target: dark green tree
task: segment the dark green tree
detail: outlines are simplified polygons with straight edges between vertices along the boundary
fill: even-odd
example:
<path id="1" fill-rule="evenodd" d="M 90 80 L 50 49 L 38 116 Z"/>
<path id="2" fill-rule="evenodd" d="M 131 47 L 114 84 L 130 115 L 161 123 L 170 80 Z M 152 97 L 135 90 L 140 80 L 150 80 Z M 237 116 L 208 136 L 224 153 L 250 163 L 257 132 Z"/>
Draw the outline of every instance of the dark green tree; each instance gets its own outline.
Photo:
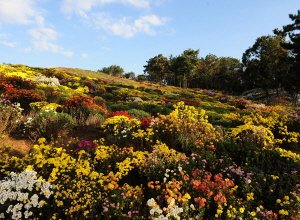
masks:
<path id="1" fill-rule="evenodd" d="M 269 35 L 257 38 L 253 46 L 246 50 L 243 55 L 242 60 L 244 68 L 244 80 L 248 86 L 247 90 L 248 89 L 259 87 L 265 91 L 267 96 L 269 96 L 269 89 L 273 88 L 277 88 L 281 87 L 280 83 L 282 79 L 282 77 L 286 71 L 286 63 L 283 61 L 287 60 L 288 55 L 288 51 L 281 46 L 285 41 L 285 37 L 281 35 L 273 36 Z"/>
<path id="2" fill-rule="evenodd" d="M 119 67 L 121 66 L 116 65 L 112 65 L 108 67 L 104 67 L 101 69 L 97 71 L 101 72 L 106 73 L 106 74 L 117 77 L 121 77 L 124 72 L 123 68 Z"/>
<path id="3" fill-rule="evenodd" d="M 125 78 L 130 79 L 134 79 L 135 77 L 135 73 L 131 71 L 131 72 L 126 73 L 124 74 Z"/>
<path id="4" fill-rule="evenodd" d="M 298 10 L 298 14 L 289 14 L 289 18 L 294 22 L 285 26 L 284 25 L 282 30 L 276 29 L 273 31 L 276 35 L 281 36 L 288 36 L 288 41 L 284 42 L 281 44 L 283 48 L 289 51 L 288 64 L 289 69 L 287 69 L 288 74 L 287 72 L 284 82 L 285 89 L 291 93 L 294 97 L 294 100 L 297 101 L 297 96 L 300 92 L 300 79 L 299 81 L 300 73 L 300 18 L 300 10 Z"/>
<path id="5" fill-rule="evenodd" d="M 170 56 L 171 67 L 171 71 L 175 74 L 176 78 L 180 81 L 183 88 L 187 88 L 188 86 L 188 81 L 193 79 L 193 78 L 196 73 L 197 68 L 199 63 L 199 57 L 198 59 L 199 51 L 200 50 L 195 50 L 190 49 L 186 50 L 180 55 L 176 57 Z"/>
<path id="6" fill-rule="evenodd" d="M 144 65 L 144 72 L 148 74 L 151 80 L 151 81 L 155 81 L 160 83 L 161 84 L 163 83 L 166 77 L 170 71 L 170 62 L 168 58 L 163 56 L 164 55 L 160 54 L 159 55 L 152 58 L 147 61 L 147 65 Z"/>
<path id="7" fill-rule="evenodd" d="M 213 87 L 214 82 L 213 81 L 214 75 L 218 72 L 220 59 L 215 55 L 213 54 L 209 54 L 204 57 L 206 58 L 200 58 L 200 61 L 198 65 L 197 72 L 198 77 L 198 81 L 200 81 L 200 87 L 207 89 L 217 89 Z"/>
<path id="8" fill-rule="evenodd" d="M 242 90 L 241 85 L 242 87 L 241 71 L 242 65 L 239 59 L 234 58 L 230 57 L 222 57 L 220 58 L 219 59 L 219 64 L 214 76 L 214 81 L 217 82 L 217 88 L 214 89 L 216 89 L 224 91 L 240 93 Z"/>
<path id="9" fill-rule="evenodd" d="M 144 75 L 138 75 L 137 78 L 138 81 L 146 81 L 146 76 Z"/>

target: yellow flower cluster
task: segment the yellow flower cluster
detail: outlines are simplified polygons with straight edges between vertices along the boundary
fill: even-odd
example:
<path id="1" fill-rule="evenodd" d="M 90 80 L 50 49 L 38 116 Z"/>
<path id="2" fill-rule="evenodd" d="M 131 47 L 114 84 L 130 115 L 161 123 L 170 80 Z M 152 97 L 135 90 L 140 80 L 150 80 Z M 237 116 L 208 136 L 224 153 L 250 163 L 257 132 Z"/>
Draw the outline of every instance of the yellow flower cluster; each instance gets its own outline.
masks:
<path id="1" fill-rule="evenodd" d="M 132 139 L 136 139 L 138 138 L 143 139 L 147 141 L 152 142 L 152 138 L 154 134 L 153 129 L 151 128 L 147 128 L 146 130 L 138 129 L 137 132 L 133 133 L 132 134 Z"/>
<path id="2" fill-rule="evenodd" d="M 113 117 L 107 118 L 101 127 L 103 128 L 105 132 L 107 132 L 111 133 L 115 135 L 119 135 L 123 136 L 127 135 L 128 132 L 133 129 L 137 129 L 140 125 L 141 123 L 139 120 L 135 119 L 129 119 L 128 117 L 124 116 L 115 116 Z"/>
<path id="3" fill-rule="evenodd" d="M 283 149 L 279 147 L 265 147 L 263 148 L 264 150 L 277 151 L 279 153 L 281 157 L 285 157 L 290 158 L 295 162 L 300 162 L 300 155 L 291 151 Z"/>
<path id="4" fill-rule="evenodd" d="M 58 108 L 62 105 L 60 105 L 56 103 L 49 103 L 45 101 L 41 101 L 43 102 L 33 102 L 29 104 L 31 108 L 35 110 L 37 112 L 44 112 L 49 111 L 56 112 L 57 108 Z"/>
<path id="5" fill-rule="evenodd" d="M 269 110 L 256 110 L 252 112 L 251 113 L 251 114 L 243 117 L 244 123 L 257 126 L 260 125 L 264 126 L 267 129 L 272 132 L 275 137 L 274 139 L 274 143 L 281 144 L 285 142 L 288 143 L 297 143 L 300 136 L 300 134 L 296 132 L 292 132 L 288 131 L 287 123 L 288 119 L 288 115 L 285 108 L 281 109 L 277 109 L 277 111 Z"/>
<path id="6" fill-rule="evenodd" d="M 236 139 L 240 139 L 242 134 L 245 132 L 252 132 L 248 135 L 251 135 L 255 138 L 262 142 L 263 145 L 266 145 L 274 143 L 274 136 L 272 132 L 267 128 L 262 126 L 256 126 L 250 123 L 249 123 L 242 125 L 235 128 L 234 129 L 233 127 L 229 133 L 230 136 Z"/>

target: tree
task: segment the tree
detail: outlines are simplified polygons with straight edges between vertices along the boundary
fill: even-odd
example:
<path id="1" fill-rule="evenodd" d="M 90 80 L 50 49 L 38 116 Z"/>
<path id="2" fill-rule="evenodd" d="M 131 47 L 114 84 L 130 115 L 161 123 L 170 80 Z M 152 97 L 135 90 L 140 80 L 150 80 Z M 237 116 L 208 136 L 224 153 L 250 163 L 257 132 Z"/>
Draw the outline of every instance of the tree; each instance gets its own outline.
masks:
<path id="1" fill-rule="evenodd" d="M 283 30 L 280 30 L 276 29 L 273 31 L 276 35 L 280 36 L 284 36 L 288 35 L 290 41 L 284 42 L 281 44 L 283 48 L 289 51 L 288 63 L 290 68 L 288 71 L 287 77 L 285 77 L 285 89 L 289 91 L 293 94 L 296 102 L 296 99 L 297 95 L 300 91 L 300 83 L 299 79 L 300 69 L 300 32 L 299 34 L 300 28 L 300 10 L 298 10 L 298 14 L 289 14 L 290 19 L 294 22 L 285 26 L 283 26 Z"/>
<path id="2" fill-rule="evenodd" d="M 220 58 L 219 59 L 219 64 L 216 72 L 214 76 L 214 81 L 217 82 L 218 90 L 223 90 L 234 92 L 242 92 L 241 89 L 242 80 L 241 79 L 241 69 L 242 65 L 240 61 L 238 59 L 230 57 L 222 57 Z"/>
<path id="3" fill-rule="evenodd" d="M 134 79 L 135 77 L 135 73 L 131 71 L 131 72 L 126 73 L 124 74 L 125 78 L 130 79 Z"/>
<path id="4" fill-rule="evenodd" d="M 121 66 L 114 65 L 109 66 L 111 67 L 104 67 L 101 69 L 97 71 L 101 72 L 106 73 L 106 74 L 117 77 L 121 77 L 124 72 L 123 68 L 119 67 Z"/>
<path id="5" fill-rule="evenodd" d="M 213 88 L 213 75 L 218 71 L 219 65 L 219 59 L 216 55 L 212 54 L 208 54 L 205 58 L 201 58 L 197 70 L 201 84 L 201 87 L 203 87 L 207 89 L 209 88 Z"/>
<path id="6" fill-rule="evenodd" d="M 151 79 L 155 79 L 156 82 L 160 82 L 161 85 L 169 72 L 170 63 L 169 59 L 165 57 L 161 54 L 158 55 L 153 58 L 149 59 L 149 61 L 147 61 L 147 65 L 144 66 L 144 72 L 149 74 Z"/>
<path id="7" fill-rule="evenodd" d="M 199 55 L 199 50 L 195 50 L 190 49 L 186 50 L 180 55 L 176 57 L 170 56 L 171 67 L 171 71 L 174 72 L 175 76 L 179 79 L 182 84 L 183 88 L 187 88 L 188 86 L 188 80 L 191 80 L 192 78 L 196 73 L 197 67 L 199 62 L 198 53 Z"/>
<path id="8" fill-rule="evenodd" d="M 268 90 L 272 88 L 279 88 L 282 77 L 286 70 L 286 63 L 283 61 L 287 60 L 288 55 L 288 51 L 280 45 L 285 42 L 285 37 L 281 35 L 273 36 L 269 35 L 257 38 L 257 39 L 253 46 L 246 50 L 243 55 L 242 60 L 244 67 L 244 78 L 247 83 L 253 87 L 259 87 L 265 91 L 267 96 L 269 95 Z"/>
<path id="9" fill-rule="evenodd" d="M 146 80 L 146 76 L 144 75 L 138 75 L 137 78 L 138 81 L 145 81 Z"/>

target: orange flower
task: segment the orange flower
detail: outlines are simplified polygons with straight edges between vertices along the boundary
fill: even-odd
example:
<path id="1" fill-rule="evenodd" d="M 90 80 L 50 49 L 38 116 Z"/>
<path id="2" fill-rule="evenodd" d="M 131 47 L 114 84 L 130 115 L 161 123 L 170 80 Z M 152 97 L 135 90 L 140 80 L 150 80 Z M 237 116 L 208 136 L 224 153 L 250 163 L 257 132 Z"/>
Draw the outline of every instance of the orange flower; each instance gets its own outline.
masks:
<path id="1" fill-rule="evenodd" d="M 198 197 L 200 198 L 196 198 L 194 199 L 197 204 L 198 202 L 199 207 L 204 207 L 207 200 L 204 198 Z"/>

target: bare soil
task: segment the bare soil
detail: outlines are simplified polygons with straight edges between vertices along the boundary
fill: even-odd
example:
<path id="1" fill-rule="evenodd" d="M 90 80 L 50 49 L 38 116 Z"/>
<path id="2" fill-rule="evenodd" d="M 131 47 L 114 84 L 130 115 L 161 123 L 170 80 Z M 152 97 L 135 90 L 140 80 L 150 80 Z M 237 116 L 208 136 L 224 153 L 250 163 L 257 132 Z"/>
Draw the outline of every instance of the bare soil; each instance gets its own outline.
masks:
<path id="1" fill-rule="evenodd" d="M 33 143 L 30 139 L 20 135 L 13 134 L 6 137 L 0 139 L 0 146 L 3 146 L 9 148 L 9 155 L 13 156 L 22 157 L 29 153 L 30 151 L 36 143 Z M 74 132 L 68 134 L 63 137 L 64 142 L 66 142 L 72 138 L 78 138 L 79 141 L 84 140 L 90 141 L 99 140 L 102 136 L 101 132 L 98 130 L 94 129 L 88 130 L 90 129 L 81 129 L 83 130 L 72 131 Z"/>

